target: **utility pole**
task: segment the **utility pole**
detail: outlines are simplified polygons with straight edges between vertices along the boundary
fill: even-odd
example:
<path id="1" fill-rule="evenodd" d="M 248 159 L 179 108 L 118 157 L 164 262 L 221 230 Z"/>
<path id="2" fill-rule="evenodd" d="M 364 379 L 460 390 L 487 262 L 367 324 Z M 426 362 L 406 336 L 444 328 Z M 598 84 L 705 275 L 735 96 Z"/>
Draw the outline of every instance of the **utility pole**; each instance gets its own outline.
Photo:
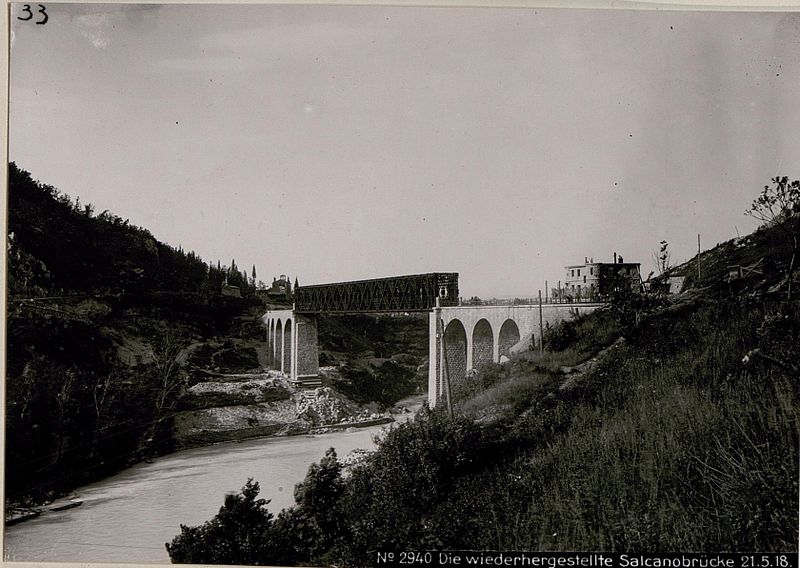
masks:
<path id="1" fill-rule="evenodd" d="M 444 324 L 442 320 L 438 320 L 441 322 L 439 326 L 441 330 L 441 342 L 440 340 L 441 349 L 440 360 L 442 371 L 448 415 L 452 417 L 453 413 L 450 382 L 446 348 Z"/>
<path id="2" fill-rule="evenodd" d="M 700 235 L 698 232 L 697 239 L 698 244 L 697 263 L 697 276 L 698 286 L 700 282 L 701 272 L 701 263 L 700 259 L 701 249 L 700 239 Z"/>
<path id="3" fill-rule="evenodd" d="M 548 303 L 548 293 L 549 289 L 548 282 L 546 279 L 545 284 L 545 303 Z"/>
<path id="4" fill-rule="evenodd" d="M 538 294 L 539 300 L 539 307 L 540 339 L 539 341 L 540 345 L 540 353 L 543 353 L 543 323 L 542 300 L 542 295 L 540 289 Z"/>

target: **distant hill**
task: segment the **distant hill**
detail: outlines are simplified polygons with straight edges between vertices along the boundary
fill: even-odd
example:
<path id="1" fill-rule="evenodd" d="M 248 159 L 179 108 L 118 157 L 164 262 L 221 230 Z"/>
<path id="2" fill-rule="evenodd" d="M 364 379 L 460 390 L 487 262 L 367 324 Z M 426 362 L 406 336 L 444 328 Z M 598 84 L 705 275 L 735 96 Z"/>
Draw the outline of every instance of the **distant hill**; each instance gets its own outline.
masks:
<path id="1" fill-rule="evenodd" d="M 11 243 L 11 258 L 9 276 L 9 291 L 12 296 L 63 293 L 118 294 L 122 293 L 167 292 L 194 293 L 209 296 L 217 294 L 228 272 L 206 263 L 192 252 L 185 252 L 157 240 L 151 233 L 108 211 L 97 213 L 91 204 L 83 204 L 61 193 L 52 186 L 35 181 L 30 174 L 11 163 L 9 167 L 9 206 L 8 227 Z M 240 285 L 242 278 L 238 272 L 231 276 L 231 284 Z"/>

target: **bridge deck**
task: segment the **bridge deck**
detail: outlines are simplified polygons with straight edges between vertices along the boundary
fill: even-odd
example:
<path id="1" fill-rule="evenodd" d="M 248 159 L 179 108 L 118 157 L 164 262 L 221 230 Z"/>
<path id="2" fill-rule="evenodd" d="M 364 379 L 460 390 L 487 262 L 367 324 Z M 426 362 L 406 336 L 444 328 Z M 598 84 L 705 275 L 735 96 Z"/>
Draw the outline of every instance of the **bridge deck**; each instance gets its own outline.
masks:
<path id="1" fill-rule="evenodd" d="M 439 298 L 440 305 L 453 306 L 458 305 L 458 273 L 429 273 L 376 279 L 297 287 L 295 298 L 295 310 L 300 313 L 363 313 L 386 312 L 422 312 L 432 310 Z"/>

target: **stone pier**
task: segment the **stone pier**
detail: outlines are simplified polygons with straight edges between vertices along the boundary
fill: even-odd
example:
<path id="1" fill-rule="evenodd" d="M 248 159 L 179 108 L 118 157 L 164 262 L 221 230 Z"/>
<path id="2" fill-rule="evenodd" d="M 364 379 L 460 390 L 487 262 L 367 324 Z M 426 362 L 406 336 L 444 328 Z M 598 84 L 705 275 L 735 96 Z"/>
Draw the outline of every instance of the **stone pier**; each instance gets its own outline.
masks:
<path id="1" fill-rule="evenodd" d="M 286 374 L 291 381 L 307 386 L 319 386 L 319 366 L 317 324 L 316 318 L 311 315 L 298 314 L 293 309 L 267 311 L 261 318 L 266 328 L 266 340 L 272 368 L 279 370 Z"/>

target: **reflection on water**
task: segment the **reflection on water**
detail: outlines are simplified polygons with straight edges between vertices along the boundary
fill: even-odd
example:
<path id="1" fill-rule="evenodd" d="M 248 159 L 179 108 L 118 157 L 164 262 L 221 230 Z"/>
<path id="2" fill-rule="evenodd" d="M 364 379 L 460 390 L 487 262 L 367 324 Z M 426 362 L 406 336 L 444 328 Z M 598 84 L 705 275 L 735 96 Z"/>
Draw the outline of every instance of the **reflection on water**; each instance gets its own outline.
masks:
<path id="1" fill-rule="evenodd" d="M 49 512 L 36 519 L 7 528 L 5 534 L 5 560 L 21 561 L 170 563 L 164 544 L 180 532 L 180 524 L 198 525 L 211 518 L 220 509 L 225 493 L 238 491 L 251 476 L 261 484 L 261 496 L 271 501 L 269 507 L 274 513 L 293 504 L 293 486 L 303 479 L 310 464 L 318 462 L 328 448 L 334 447 L 340 457 L 357 448 L 374 448 L 372 437 L 382 429 L 379 425 L 354 431 L 311 436 L 260 439 L 188 450 L 161 458 L 150 464 L 139 464 L 115 476 L 75 491 L 84 504 L 80 507 L 60 512 Z"/>

